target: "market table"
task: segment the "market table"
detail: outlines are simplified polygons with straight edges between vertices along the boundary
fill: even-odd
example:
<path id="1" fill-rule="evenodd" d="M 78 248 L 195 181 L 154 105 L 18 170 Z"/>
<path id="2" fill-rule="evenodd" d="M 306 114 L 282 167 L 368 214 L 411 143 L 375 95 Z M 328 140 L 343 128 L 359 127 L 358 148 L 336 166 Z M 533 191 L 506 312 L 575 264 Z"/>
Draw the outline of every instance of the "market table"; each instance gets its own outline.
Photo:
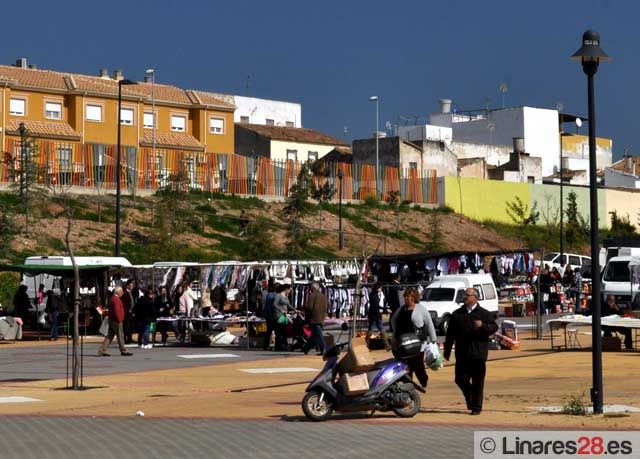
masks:
<path id="1" fill-rule="evenodd" d="M 551 348 L 567 349 L 573 344 L 570 336 L 568 336 L 567 327 L 570 325 L 592 325 L 592 320 L 591 316 L 578 315 L 573 315 L 563 316 L 558 318 L 549 320 L 546 322 L 549 327 L 551 336 Z M 640 331 L 640 318 L 622 317 L 616 315 L 601 317 L 601 325 L 619 328 L 628 328 L 632 330 L 634 334 L 634 343 L 638 343 L 638 331 Z M 564 344 L 554 344 L 554 329 L 558 330 L 562 328 L 564 335 Z"/>
<path id="2" fill-rule="evenodd" d="M 178 329 L 183 331 L 186 335 L 188 334 L 190 343 L 193 333 L 204 334 L 215 331 L 222 331 L 211 327 L 216 325 L 224 328 L 235 325 L 244 326 L 248 324 L 258 325 L 266 323 L 264 319 L 253 316 L 248 319 L 243 316 L 239 316 L 224 318 L 198 317 L 174 316 L 170 317 L 160 317 L 156 319 L 156 322 L 176 323 Z"/>

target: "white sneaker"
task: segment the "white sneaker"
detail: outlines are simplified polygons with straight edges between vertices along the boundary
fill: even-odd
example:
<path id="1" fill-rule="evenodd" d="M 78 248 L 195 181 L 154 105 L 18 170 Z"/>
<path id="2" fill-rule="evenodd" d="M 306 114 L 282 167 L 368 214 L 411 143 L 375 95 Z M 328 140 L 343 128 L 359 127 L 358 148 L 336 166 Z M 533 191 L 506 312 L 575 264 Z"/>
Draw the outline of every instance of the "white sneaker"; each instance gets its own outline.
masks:
<path id="1" fill-rule="evenodd" d="M 149 344 L 143 347 L 146 349 L 151 349 L 153 346 L 151 344 Z"/>

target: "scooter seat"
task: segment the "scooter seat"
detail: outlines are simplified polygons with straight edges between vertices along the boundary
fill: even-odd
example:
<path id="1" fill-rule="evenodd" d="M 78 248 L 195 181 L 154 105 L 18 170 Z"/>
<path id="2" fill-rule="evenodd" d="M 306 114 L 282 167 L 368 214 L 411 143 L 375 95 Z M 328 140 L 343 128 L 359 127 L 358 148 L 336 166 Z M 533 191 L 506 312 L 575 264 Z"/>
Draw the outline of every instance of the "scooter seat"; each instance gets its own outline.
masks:
<path id="1" fill-rule="evenodd" d="M 372 370 L 378 370 L 394 362 L 396 360 L 392 358 L 376 362 Z"/>

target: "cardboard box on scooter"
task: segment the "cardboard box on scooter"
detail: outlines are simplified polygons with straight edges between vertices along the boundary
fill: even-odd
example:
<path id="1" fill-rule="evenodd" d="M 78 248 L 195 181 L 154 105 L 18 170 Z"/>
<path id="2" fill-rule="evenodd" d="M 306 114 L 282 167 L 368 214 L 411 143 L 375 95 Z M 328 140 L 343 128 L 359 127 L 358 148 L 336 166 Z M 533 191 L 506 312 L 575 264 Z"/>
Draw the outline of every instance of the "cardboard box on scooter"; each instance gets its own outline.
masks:
<path id="1" fill-rule="evenodd" d="M 351 342 L 351 346 L 345 355 L 341 360 L 338 366 L 339 374 L 350 373 L 356 373 L 365 372 L 371 369 L 375 364 L 368 347 L 365 338 L 354 338 Z"/>
<path id="2" fill-rule="evenodd" d="M 369 389 L 369 385 L 367 375 L 366 373 L 357 374 L 353 374 L 347 373 L 342 376 L 340 380 L 342 391 L 345 395 L 353 396 L 362 394 L 366 393 Z"/>

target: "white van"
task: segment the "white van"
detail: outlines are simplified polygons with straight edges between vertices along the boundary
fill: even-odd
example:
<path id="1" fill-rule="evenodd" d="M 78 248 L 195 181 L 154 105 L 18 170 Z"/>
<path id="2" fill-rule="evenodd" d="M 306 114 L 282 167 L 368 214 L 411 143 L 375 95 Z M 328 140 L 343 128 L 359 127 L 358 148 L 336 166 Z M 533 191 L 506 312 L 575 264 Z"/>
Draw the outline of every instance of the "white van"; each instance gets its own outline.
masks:
<path id="1" fill-rule="evenodd" d="M 629 264 L 632 259 L 631 255 L 611 257 L 605 266 L 602 277 L 601 288 L 603 301 L 606 301 L 608 295 L 614 295 L 616 303 L 620 306 L 625 306 L 630 308 L 632 300 L 639 291 L 639 285 L 631 282 Z M 635 250 L 626 250 L 622 253 L 639 254 L 640 250 L 636 248 Z"/>
<path id="2" fill-rule="evenodd" d="M 422 299 L 430 313 L 435 326 L 442 334 L 446 334 L 451 313 L 460 307 L 463 303 L 465 288 L 476 288 L 479 293 L 478 303 L 484 308 L 492 312 L 498 313 L 498 297 L 494 283 L 490 274 L 460 274 L 458 275 L 446 275 L 437 277 L 428 285 L 423 293 Z"/>

